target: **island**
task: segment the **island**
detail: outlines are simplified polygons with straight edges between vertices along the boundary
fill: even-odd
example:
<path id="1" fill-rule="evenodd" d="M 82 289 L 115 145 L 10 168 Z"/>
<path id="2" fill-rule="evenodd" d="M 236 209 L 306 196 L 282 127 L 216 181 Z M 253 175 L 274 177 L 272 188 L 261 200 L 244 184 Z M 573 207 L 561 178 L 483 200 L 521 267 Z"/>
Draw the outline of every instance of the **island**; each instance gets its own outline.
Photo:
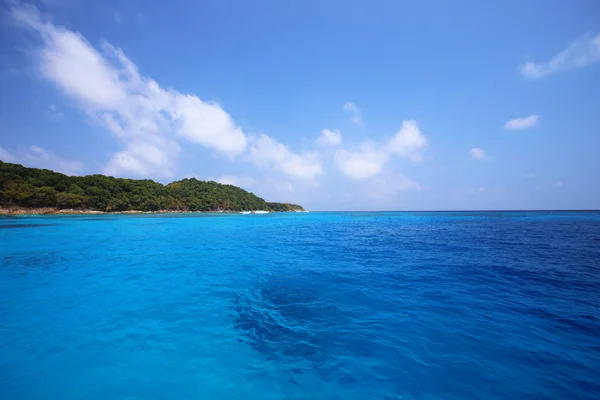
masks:
<path id="1" fill-rule="evenodd" d="M 278 212 L 295 211 L 303 211 L 303 207 L 296 204 L 273 202 L 268 202 L 252 193 L 236 186 L 209 181 L 204 181 L 193 178 L 176 181 L 166 185 L 147 179 L 127 179 L 101 175 L 71 176 L 45 169 L 30 168 L 17 164 L 0 161 L 0 214 L 30 214 L 98 213 L 111 212 L 225 212 L 262 210 Z"/>

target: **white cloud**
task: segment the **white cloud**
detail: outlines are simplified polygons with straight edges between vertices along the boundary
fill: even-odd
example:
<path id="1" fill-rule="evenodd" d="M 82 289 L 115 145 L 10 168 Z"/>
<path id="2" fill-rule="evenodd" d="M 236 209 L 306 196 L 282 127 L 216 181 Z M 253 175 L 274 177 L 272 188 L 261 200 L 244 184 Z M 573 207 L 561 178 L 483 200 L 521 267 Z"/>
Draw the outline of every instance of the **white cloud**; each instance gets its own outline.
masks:
<path id="1" fill-rule="evenodd" d="M 58 156 L 52 152 L 39 146 L 33 145 L 24 151 L 20 151 L 15 153 L 1 147 L 0 148 L 0 160 L 13 163 L 19 163 L 29 167 L 41 168 L 48 169 L 70 175 L 76 175 L 82 170 L 83 166 L 82 162 L 66 160 Z"/>
<path id="2" fill-rule="evenodd" d="M 525 178 L 530 179 L 534 179 L 538 176 L 534 173 L 532 172 L 527 174 L 526 173 Z"/>
<path id="3" fill-rule="evenodd" d="M 166 141 L 159 137 L 156 137 L 151 140 L 134 140 L 126 144 L 125 149 L 114 154 L 108 164 L 104 169 L 104 173 L 111 176 L 150 176 L 157 175 L 169 177 L 173 176 L 176 170 L 173 158 L 180 151 L 179 146 L 176 142 L 170 141 Z"/>
<path id="4" fill-rule="evenodd" d="M 313 152 L 310 152 L 299 155 L 292 152 L 287 146 L 264 134 L 260 134 L 257 138 L 254 138 L 249 150 L 250 160 L 259 167 L 264 168 L 270 168 L 281 171 L 290 176 L 297 178 L 309 180 L 313 179 L 317 176 L 322 174 L 322 167 L 317 154 Z"/>
<path id="5" fill-rule="evenodd" d="M 489 158 L 488 154 L 487 153 L 484 149 L 480 148 L 472 148 L 469 152 L 472 158 L 476 160 L 488 160 Z"/>
<path id="6" fill-rule="evenodd" d="M 181 151 L 176 139 L 183 138 L 230 157 L 235 157 L 243 152 L 247 144 L 247 138 L 243 131 L 217 103 L 201 101 L 198 97 L 163 88 L 154 80 L 140 75 L 136 66 L 124 55 L 123 51 L 107 43 L 103 44 L 101 53 L 81 35 L 42 19 L 38 10 L 32 6 L 12 6 L 11 14 L 14 20 L 38 33 L 43 41 L 36 54 L 41 74 L 56 85 L 75 101 L 92 119 L 103 125 L 123 142 L 124 149 L 113 156 L 106 169 L 106 173 L 117 175 L 158 176 L 168 177 L 174 175 L 176 158 Z"/>
<path id="7" fill-rule="evenodd" d="M 338 150 L 335 156 L 335 160 L 337 165 L 342 172 L 351 179 L 362 180 L 376 175 L 380 173 L 384 164 L 386 163 L 389 157 L 387 153 L 366 146 L 359 152 L 350 152 L 346 150 Z"/>
<path id="8" fill-rule="evenodd" d="M 564 186 L 564 183 L 561 181 L 557 181 L 555 184 L 556 187 L 560 188 Z"/>
<path id="9" fill-rule="evenodd" d="M 521 66 L 521 72 L 525 77 L 533 79 L 538 79 L 555 73 L 583 67 L 600 61 L 600 34 L 593 35 L 585 35 L 569 45 L 568 47 L 545 62 L 540 63 L 532 62 L 528 62 Z"/>
<path id="10" fill-rule="evenodd" d="M 359 108 L 354 103 L 350 102 L 346 102 L 343 107 L 344 111 L 350 116 L 350 120 L 353 122 L 358 125 L 362 125 L 363 121 L 362 122 L 361 112 Z"/>
<path id="11" fill-rule="evenodd" d="M 342 141 L 342 137 L 341 133 L 337 130 L 332 131 L 328 129 L 323 129 L 321 135 L 316 139 L 316 144 L 320 146 L 339 146 Z"/>
<path id="12" fill-rule="evenodd" d="M 535 125 L 539 122 L 539 115 L 535 114 L 531 114 L 530 116 L 512 119 L 506 122 L 504 126 L 505 130 L 518 130 L 527 128 L 531 127 Z"/>
<path id="13" fill-rule="evenodd" d="M 350 178 L 358 180 L 367 179 L 380 173 L 385 165 L 392 156 L 398 156 L 409 160 L 413 162 L 419 162 L 423 160 L 422 153 L 428 145 L 427 139 L 420 131 L 416 122 L 411 120 L 405 120 L 397 133 L 385 143 L 381 144 L 365 143 L 357 150 L 350 151 L 342 149 L 336 153 L 336 164 L 343 173 Z"/>
<path id="14" fill-rule="evenodd" d="M 418 162 L 422 160 L 421 151 L 427 147 L 427 140 L 425 136 L 421 134 L 416 122 L 411 120 L 403 121 L 401 129 L 396 134 L 389 142 L 389 148 L 390 152 L 397 154 L 414 162 Z"/>
<path id="15" fill-rule="evenodd" d="M 242 153 L 247 145 L 247 139 L 241 128 L 237 126 L 230 116 L 216 103 L 208 103 L 201 101 L 198 97 L 190 95 L 174 94 L 172 99 L 173 103 L 170 108 L 171 115 L 177 124 L 177 130 L 179 134 L 189 139 L 205 146 L 216 150 L 233 157 Z"/>

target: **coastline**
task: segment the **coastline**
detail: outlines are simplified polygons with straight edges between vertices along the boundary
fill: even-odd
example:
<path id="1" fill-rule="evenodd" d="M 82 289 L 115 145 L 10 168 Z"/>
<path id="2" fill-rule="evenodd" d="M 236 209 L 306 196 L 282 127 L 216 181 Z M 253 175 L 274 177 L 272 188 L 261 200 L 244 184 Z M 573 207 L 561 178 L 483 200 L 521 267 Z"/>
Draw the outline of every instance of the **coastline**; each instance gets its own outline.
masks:
<path id="1" fill-rule="evenodd" d="M 116 211 L 104 211 L 84 209 L 62 209 L 49 207 L 29 208 L 17 208 L 9 209 L 0 207 L 0 216 L 36 215 L 69 215 L 88 214 L 92 215 L 101 214 L 149 214 L 172 213 L 191 213 L 218 212 L 220 211 L 197 211 L 175 210 L 168 210 L 146 211 L 138 210 Z M 237 213 L 237 211 L 222 211 L 222 213 Z"/>
<path id="2" fill-rule="evenodd" d="M 0 160 L 0 216 L 30 215 L 111 214 L 146 214 L 163 213 L 224 212 L 233 213 L 237 210 L 266 210 L 276 212 L 303 210 L 302 206 L 290 203 L 269 202 L 237 186 L 221 184 L 214 181 L 203 181 L 193 178 L 187 178 L 164 185 L 148 179 L 142 180 L 116 178 L 102 175 L 70 176 L 44 169 L 28 168 L 18 164 L 6 163 Z"/>

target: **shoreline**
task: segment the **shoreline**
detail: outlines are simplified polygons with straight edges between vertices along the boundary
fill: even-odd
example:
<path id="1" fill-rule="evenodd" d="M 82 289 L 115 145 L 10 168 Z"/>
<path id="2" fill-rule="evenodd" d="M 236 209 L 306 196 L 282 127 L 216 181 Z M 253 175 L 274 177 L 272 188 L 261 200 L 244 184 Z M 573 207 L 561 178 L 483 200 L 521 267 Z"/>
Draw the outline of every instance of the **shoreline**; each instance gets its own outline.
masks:
<path id="1" fill-rule="evenodd" d="M 153 214 L 176 213 L 240 213 L 237 211 L 198 211 L 176 210 L 169 210 L 147 211 L 138 210 L 116 211 L 104 211 L 84 209 L 63 209 L 47 207 L 41 207 L 39 208 L 16 208 L 12 209 L 4 208 L 0 208 L 0 216 L 36 215 L 88 215 L 121 214 Z"/>

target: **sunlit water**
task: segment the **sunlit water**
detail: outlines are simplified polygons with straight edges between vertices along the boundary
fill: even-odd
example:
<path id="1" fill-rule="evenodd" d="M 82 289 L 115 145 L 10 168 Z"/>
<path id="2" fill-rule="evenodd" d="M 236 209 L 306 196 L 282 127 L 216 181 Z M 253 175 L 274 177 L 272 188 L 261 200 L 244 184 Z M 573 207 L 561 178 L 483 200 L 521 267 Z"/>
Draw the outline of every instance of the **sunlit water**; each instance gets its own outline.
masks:
<path id="1" fill-rule="evenodd" d="M 494 213 L 328 213 L 251 215 L 199 214 L 176 215 L 17 217 L 0 219 L 0 399 L 595 399 L 600 398 L 600 213 Z"/>

